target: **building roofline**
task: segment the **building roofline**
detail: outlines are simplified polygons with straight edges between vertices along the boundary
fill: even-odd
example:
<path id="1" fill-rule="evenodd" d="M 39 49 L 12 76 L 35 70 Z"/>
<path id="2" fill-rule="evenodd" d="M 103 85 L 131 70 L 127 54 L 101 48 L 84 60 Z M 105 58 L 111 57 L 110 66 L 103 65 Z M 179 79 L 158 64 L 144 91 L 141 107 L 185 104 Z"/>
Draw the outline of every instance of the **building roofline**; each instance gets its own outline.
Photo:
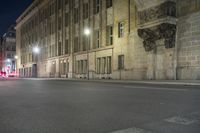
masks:
<path id="1" fill-rule="evenodd" d="M 37 7 L 38 3 L 42 2 L 44 0 L 34 0 L 27 8 L 17 19 L 16 22 L 16 26 L 22 19 L 23 21 L 23 17 L 24 19 L 29 13 L 30 12 L 36 7 Z"/>

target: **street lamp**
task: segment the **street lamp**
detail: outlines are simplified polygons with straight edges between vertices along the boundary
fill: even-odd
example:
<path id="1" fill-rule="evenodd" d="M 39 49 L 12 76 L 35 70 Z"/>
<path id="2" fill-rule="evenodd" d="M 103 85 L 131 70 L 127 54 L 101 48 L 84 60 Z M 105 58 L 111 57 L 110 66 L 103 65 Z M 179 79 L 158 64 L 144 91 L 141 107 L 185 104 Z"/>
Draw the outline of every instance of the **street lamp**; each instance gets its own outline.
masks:
<path id="1" fill-rule="evenodd" d="M 33 51 L 35 54 L 39 54 L 40 50 L 38 46 L 34 46 L 36 47 L 33 47 Z"/>
<path id="2" fill-rule="evenodd" d="M 18 56 L 16 55 L 13 57 L 16 59 L 18 59 Z"/>
<path id="3" fill-rule="evenodd" d="M 91 29 L 87 28 L 84 30 L 84 34 L 87 36 L 91 35 L 90 34 L 90 30 Z"/>
<path id="4" fill-rule="evenodd" d="M 9 59 L 5 60 L 9 63 L 12 61 Z"/>
<path id="5" fill-rule="evenodd" d="M 90 37 L 89 37 L 91 33 L 90 29 L 88 28 L 87 27 L 84 31 L 84 33 L 87 37 L 88 41 L 87 50 L 87 63 L 88 61 L 87 66 L 87 78 L 89 81 L 89 51 L 90 41 Z"/>

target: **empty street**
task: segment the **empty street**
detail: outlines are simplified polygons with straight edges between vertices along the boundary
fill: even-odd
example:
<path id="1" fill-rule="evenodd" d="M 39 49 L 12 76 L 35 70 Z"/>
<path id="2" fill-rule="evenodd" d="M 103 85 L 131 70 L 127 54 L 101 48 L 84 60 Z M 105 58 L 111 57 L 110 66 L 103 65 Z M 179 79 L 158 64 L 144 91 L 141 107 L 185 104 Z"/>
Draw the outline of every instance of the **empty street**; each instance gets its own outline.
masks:
<path id="1" fill-rule="evenodd" d="M 83 81 L 35 80 L 2 80 L 0 83 L 0 133 L 200 133 L 200 86 L 166 85 L 140 84 L 114 83 Z"/>

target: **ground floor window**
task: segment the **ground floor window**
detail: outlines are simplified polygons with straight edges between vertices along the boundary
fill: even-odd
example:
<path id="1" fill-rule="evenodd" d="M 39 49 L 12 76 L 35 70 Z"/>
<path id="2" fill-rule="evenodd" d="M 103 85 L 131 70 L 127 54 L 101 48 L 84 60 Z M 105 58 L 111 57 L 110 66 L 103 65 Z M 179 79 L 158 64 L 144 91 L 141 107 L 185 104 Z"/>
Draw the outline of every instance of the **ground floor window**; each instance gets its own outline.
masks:
<path id="1" fill-rule="evenodd" d="M 124 55 L 119 55 L 118 58 L 118 68 L 119 70 L 124 69 Z"/>
<path id="2" fill-rule="evenodd" d="M 56 63 L 57 62 L 53 61 L 51 67 L 51 74 L 55 74 L 56 72 Z"/>
<path id="3" fill-rule="evenodd" d="M 87 72 L 87 60 L 80 60 L 76 61 L 76 74 L 86 74 Z"/>
<path id="4" fill-rule="evenodd" d="M 60 73 L 61 75 L 65 75 L 68 74 L 69 70 L 69 61 L 67 60 L 61 60 L 60 63 Z"/>
<path id="5" fill-rule="evenodd" d="M 96 73 L 99 74 L 111 74 L 112 70 L 112 63 L 111 56 L 107 56 L 109 57 L 103 57 L 97 58 L 96 69 Z"/>

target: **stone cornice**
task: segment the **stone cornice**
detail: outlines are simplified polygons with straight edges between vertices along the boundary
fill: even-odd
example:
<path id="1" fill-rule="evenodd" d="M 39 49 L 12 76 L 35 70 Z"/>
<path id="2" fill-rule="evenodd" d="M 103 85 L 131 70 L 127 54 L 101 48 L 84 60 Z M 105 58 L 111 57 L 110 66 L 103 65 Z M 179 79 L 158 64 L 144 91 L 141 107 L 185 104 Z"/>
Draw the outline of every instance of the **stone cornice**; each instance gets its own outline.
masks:
<path id="1" fill-rule="evenodd" d="M 36 8 L 38 4 L 42 2 L 44 0 L 34 0 L 34 1 L 22 14 L 17 18 L 16 22 L 17 24 L 27 16 L 30 12 Z"/>

